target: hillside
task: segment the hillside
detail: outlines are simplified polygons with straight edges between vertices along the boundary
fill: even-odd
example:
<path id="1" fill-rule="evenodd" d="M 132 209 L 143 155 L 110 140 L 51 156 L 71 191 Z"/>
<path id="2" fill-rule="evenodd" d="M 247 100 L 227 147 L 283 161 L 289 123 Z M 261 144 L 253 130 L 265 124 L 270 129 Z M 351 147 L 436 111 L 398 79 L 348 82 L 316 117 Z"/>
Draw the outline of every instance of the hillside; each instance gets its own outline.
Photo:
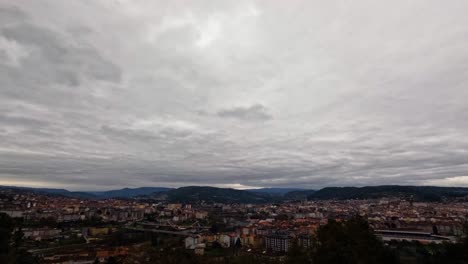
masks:
<path id="1" fill-rule="evenodd" d="M 174 189 L 162 187 L 153 187 L 127 188 L 116 190 L 97 192 L 84 192 L 70 191 L 63 189 L 39 188 L 34 188 L 7 186 L 0 186 L 2 188 L 41 193 L 57 196 L 56 195 L 86 199 L 130 198 L 143 197 L 174 202 L 196 202 L 200 201 L 224 203 L 275 203 L 284 201 L 301 200 L 323 200 L 336 199 L 340 200 L 351 199 L 371 199 L 387 197 L 398 197 L 410 199 L 417 201 L 440 201 L 445 198 L 452 198 L 468 196 L 468 188 L 458 187 L 407 186 L 389 185 L 385 186 L 349 187 L 328 187 L 318 190 L 305 190 L 285 188 L 270 188 L 243 190 L 224 188 L 191 186 Z"/>
<path id="2" fill-rule="evenodd" d="M 247 191 L 243 190 L 239 190 L 228 188 L 205 187 L 197 186 L 190 186 L 184 187 L 157 194 L 165 196 L 168 201 L 173 202 L 196 202 L 201 201 L 217 203 L 257 203 L 270 202 L 276 200 L 274 197 L 269 194 L 264 194 Z"/>
<path id="3" fill-rule="evenodd" d="M 285 195 L 285 194 L 297 191 L 309 191 L 305 189 L 295 188 L 260 188 L 258 189 L 248 189 L 245 191 L 249 191 L 251 192 L 264 194 L 281 195 Z"/>
<path id="4" fill-rule="evenodd" d="M 468 196 L 468 188 L 456 187 L 444 187 L 422 186 L 407 186 L 389 185 L 387 186 L 378 186 L 356 187 L 327 187 L 317 191 L 309 195 L 307 199 L 338 199 L 342 200 L 347 199 L 369 199 L 387 197 L 397 197 L 410 198 L 421 201 L 439 201 L 443 198 L 450 198 Z"/>
<path id="5" fill-rule="evenodd" d="M 171 190 L 171 188 L 157 187 L 143 187 L 131 189 L 132 188 L 127 188 L 116 190 L 104 191 L 100 192 L 78 191 L 69 191 L 65 189 L 41 188 L 22 187 L 10 186 L 0 186 L 0 188 L 6 189 L 10 189 L 26 191 L 46 194 L 51 195 L 58 195 L 62 196 L 78 198 L 83 199 L 98 199 L 121 198 L 132 198 L 138 196 L 144 195 L 148 195 L 157 192 L 161 192 Z"/>
<path id="6" fill-rule="evenodd" d="M 100 192 L 91 192 L 91 194 L 95 195 L 100 198 L 130 198 L 138 196 L 147 195 L 158 192 L 164 192 L 170 190 L 171 190 L 171 188 L 159 187 L 142 187 L 138 188 L 125 188 L 117 190 L 113 190 Z"/>
<path id="7" fill-rule="evenodd" d="M 43 188 L 24 187 L 10 186 L 0 186 L 0 189 L 7 189 L 22 192 L 30 192 L 48 195 L 55 196 L 62 196 L 78 198 L 83 199 L 96 199 L 99 198 L 95 195 L 91 193 L 85 192 L 72 192 L 65 189 Z"/>
<path id="8" fill-rule="evenodd" d="M 297 191 L 292 191 L 285 194 L 283 197 L 286 200 L 304 200 L 308 199 L 309 196 L 314 194 L 317 191 L 315 190 L 295 190 Z"/>

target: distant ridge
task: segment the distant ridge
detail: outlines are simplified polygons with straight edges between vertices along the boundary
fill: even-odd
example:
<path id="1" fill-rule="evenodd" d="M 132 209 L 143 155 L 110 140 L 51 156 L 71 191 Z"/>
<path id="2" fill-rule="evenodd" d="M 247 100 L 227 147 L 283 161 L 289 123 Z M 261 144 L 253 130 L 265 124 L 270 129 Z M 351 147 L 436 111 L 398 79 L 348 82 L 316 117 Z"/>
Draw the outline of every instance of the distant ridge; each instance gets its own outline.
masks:
<path id="1" fill-rule="evenodd" d="M 165 200 L 171 202 L 177 202 L 188 203 L 206 201 L 204 202 L 227 203 L 272 203 L 295 200 L 326 200 L 365 199 L 372 199 L 388 197 L 396 197 L 414 200 L 415 201 L 440 201 L 446 198 L 455 198 L 466 197 L 468 200 L 468 188 L 462 187 L 407 186 L 391 185 L 386 185 L 382 186 L 350 187 L 328 187 L 318 190 L 305 190 L 293 188 L 268 188 L 244 190 L 240 190 L 228 188 L 221 188 L 206 186 L 190 186 L 177 188 L 155 187 L 128 188 L 99 192 L 72 192 L 64 189 L 42 188 L 19 187 L 11 186 L 0 186 L 0 189 L 12 189 L 37 192 L 53 195 L 57 195 L 87 199 L 98 199 L 121 198 L 128 199 L 133 198 Z"/>
<path id="2" fill-rule="evenodd" d="M 171 188 L 161 187 L 151 187 L 129 188 L 125 188 L 117 190 L 104 191 L 100 192 L 74 191 L 69 191 L 65 189 L 43 188 L 24 187 L 12 186 L 0 186 L 0 188 L 6 189 L 4 188 L 30 191 L 54 195 L 58 195 L 86 199 L 98 199 L 121 198 L 132 198 L 138 196 L 144 195 L 148 195 L 157 192 L 166 191 L 171 190 Z"/>
<path id="3" fill-rule="evenodd" d="M 313 195 L 313 194 L 318 191 L 315 190 L 295 190 L 297 191 L 292 191 L 285 194 L 284 197 L 285 199 L 290 200 L 307 200 L 309 196 Z"/>
<path id="4" fill-rule="evenodd" d="M 462 187 L 446 187 L 424 186 L 410 186 L 388 185 L 382 186 L 351 187 L 326 187 L 315 192 L 307 197 L 309 199 L 337 199 L 341 200 L 348 199 L 370 199 L 388 197 L 397 197 L 408 198 L 419 201 L 440 201 L 444 198 L 452 198 L 468 196 L 468 188 Z"/>
<path id="5" fill-rule="evenodd" d="M 5 189 L 10 189 L 27 190 L 40 192 L 55 193 L 65 193 L 69 192 L 69 191 L 65 189 L 51 188 L 41 188 L 29 187 L 11 186 L 0 186 L 0 188 Z"/>
<path id="6" fill-rule="evenodd" d="M 99 197 L 104 198 L 130 198 L 138 196 L 147 195 L 158 192 L 164 192 L 172 189 L 173 188 L 159 187 L 141 187 L 139 188 L 125 188 L 117 190 L 113 190 L 100 192 L 90 192 L 93 194 Z"/>
<path id="7" fill-rule="evenodd" d="M 271 194 L 284 195 L 291 192 L 300 191 L 312 191 L 310 190 L 309 190 L 301 188 L 261 188 L 257 189 L 246 189 L 246 191 L 248 191 L 256 193 L 266 193 Z"/>
<path id="8" fill-rule="evenodd" d="M 267 193 L 259 193 L 228 188 L 220 188 L 205 186 L 188 186 L 166 191 L 168 192 L 155 194 L 158 197 L 164 197 L 167 201 L 187 203 L 203 201 L 213 203 L 265 203 L 278 200 L 277 197 Z"/>

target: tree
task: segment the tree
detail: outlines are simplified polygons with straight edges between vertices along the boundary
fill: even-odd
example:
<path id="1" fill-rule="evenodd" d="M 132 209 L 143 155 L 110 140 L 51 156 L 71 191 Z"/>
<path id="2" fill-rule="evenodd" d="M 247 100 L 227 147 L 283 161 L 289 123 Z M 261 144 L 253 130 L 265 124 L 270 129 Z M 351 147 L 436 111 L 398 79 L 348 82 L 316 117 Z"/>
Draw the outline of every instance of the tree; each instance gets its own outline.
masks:
<path id="1" fill-rule="evenodd" d="M 106 263 L 109 264 L 117 264 L 118 262 L 116 258 L 112 256 L 108 258 Z"/>
<path id="2" fill-rule="evenodd" d="M 442 252 L 435 256 L 436 261 L 433 263 L 447 263 L 460 264 L 464 264 L 468 263 L 468 222 L 465 222 L 463 226 L 463 236 L 459 239 L 458 243 L 448 243 L 444 244 L 444 247 Z"/>
<path id="3" fill-rule="evenodd" d="M 242 243 L 240 239 L 241 238 L 237 238 L 234 246 L 236 246 L 234 247 L 238 249 L 242 248 Z"/>
<path id="4" fill-rule="evenodd" d="M 297 240 L 293 240 L 293 241 L 288 251 L 286 260 L 285 264 L 304 264 L 311 263 L 311 260 L 304 248 L 302 248 L 299 244 L 298 246 Z"/>
<path id="5" fill-rule="evenodd" d="M 20 247 L 22 243 L 23 233 L 20 229 L 13 234 L 13 230 L 15 229 L 15 223 L 12 218 L 7 215 L 3 213 L 0 213 L 0 263 L 10 263 L 21 264 L 26 263 L 30 264 L 37 263 L 37 259 L 36 259 L 29 253 L 25 249 L 21 249 Z"/>
<path id="6" fill-rule="evenodd" d="M 217 241 L 213 241 L 212 244 L 212 248 L 217 249 L 223 248 L 222 247 L 222 245 Z"/>
<path id="7" fill-rule="evenodd" d="M 12 219 L 6 214 L 2 213 L 0 213 L 0 263 L 11 263 L 12 258 L 11 253 L 10 243 L 12 232 L 14 227 Z"/>
<path id="8" fill-rule="evenodd" d="M 18 230 L 14 232 L 13 236 L 14 248 L 17 249 L 23 244 L 23 240 L 24 234 L 21 228 L 18 229 Z"/>
<path id="9" fill-rule="evenodd" d="M 355 264 L 390 263 L 397 263 L 396 257 L 392 252 L 385 248 L 383 244 L 373 233 L 370 229 L 368 223 L 362 218 L 357 216 L 345 222 L 337 222 L 331 219 L 328 224 L 320 227 L 317 233 L 317 240 L 316 251 L 314 255 L 314 263 L 325 263 L 329 264 L 340 263 Z"/>
<path id="10" fill-rule="evenodd" d="M 239 253 L 242 247 L 241 239 L 239 238 L 237 238 L 234 245 L 234 254 L 237 256 Z"/>

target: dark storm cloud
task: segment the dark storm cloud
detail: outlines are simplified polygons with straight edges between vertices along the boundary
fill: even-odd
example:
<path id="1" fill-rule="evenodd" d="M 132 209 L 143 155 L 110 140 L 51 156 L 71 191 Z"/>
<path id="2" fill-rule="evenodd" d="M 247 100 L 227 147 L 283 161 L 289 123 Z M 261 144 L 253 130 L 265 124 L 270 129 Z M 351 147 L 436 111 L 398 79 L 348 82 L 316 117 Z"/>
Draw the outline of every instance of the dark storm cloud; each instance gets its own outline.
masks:
<path id="1" fill-rule="evenodd" d="M 468 186 L 468 117 L 467 60 L 468 22 L 466 1 L 443 2 L 430 0 L 379 2 L 368 0 L 357 2 L 329 1 L 294 1 L 290 3 L 249 1 L 197 3 L 114 1 L 0 0 L 0 185 L 15 185 L 63 187 L 73 189 L 106 189 L 122 187 L 201 185 L 228 186 L 237 188 L 279 186 L 316 188 L 324 186 L 398 184 Z"/>

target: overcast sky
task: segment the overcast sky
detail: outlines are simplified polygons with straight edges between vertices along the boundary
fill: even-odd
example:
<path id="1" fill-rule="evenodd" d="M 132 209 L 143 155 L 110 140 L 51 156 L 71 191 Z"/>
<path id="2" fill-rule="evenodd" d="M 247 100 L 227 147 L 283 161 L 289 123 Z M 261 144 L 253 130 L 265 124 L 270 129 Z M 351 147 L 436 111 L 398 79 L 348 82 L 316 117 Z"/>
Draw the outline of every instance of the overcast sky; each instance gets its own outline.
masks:
<path id="1" fill-rule="evenodd" d="M 240 188 L 257 187 L 290 187 L 317 188 L 327 186 L 355 186 L 389 184 L 468 186 L 468 0 L 322 1 L 206 1 L 63 0 L 0 0 L 0 185 L 55 187 L 77 190 L 104 190 L 124 187 L 206 185 Z"/>

